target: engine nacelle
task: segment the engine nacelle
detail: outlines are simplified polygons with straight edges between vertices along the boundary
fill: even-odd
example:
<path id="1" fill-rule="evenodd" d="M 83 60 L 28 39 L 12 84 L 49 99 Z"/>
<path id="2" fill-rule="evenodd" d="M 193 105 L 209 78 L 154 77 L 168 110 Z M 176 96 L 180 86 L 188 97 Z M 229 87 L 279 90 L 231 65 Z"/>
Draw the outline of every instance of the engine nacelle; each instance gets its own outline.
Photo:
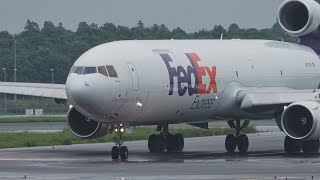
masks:
<path id="1" fill-rule="evenodd" d="M 297 102 L 290 105 L 285 109 L 282 115 L 281 120 L 281 125 L 285 133 L 285 134 L 294 139 L 299 140 L 315 140 L 320 138 L 320 103 L 313 101 L 303 101 L 301 102 Z"/>
<path id="2" fill-rule="evenodd" d="M 278 21 L 283 30 L 290 35 L 294 36 L 299 37 L 309 34 L 316 30 L 319 27 L 320 23 L 320 4 L 319 4 L 314 0 L 288 0 L 284 2 L 283 2 L 279 9 L 278 16 Z"/>
<path id="3" fill-rule="evenodd" d="M 67 122 L 69 130 L 76 136 L 80 138 L 96 138 L 104 136 L 107 134 L 107 129 L 106 125 L 103 124 L 92 120 L 83 115 L 79 112 L 73 107 L 69 110 L 67 117 Z"/>

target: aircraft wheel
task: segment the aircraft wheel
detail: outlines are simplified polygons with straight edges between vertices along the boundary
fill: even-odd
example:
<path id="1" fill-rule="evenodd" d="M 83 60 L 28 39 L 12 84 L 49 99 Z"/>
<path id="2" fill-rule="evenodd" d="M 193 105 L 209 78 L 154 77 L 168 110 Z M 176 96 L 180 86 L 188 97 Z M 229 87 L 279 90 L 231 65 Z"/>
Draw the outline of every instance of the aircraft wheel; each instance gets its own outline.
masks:
<path id="1" fill-rule="evenodd" d="M 167 152 L 169 152 L 176 151 L 177 143 L 175 136 L 171 134 L 168 134 L 166 138 L 166 148 Z"/>
<path id="2" fill-rule="evenodd" d="M 237 143 L 238 149 L 240 153 L 246 153 L 248 151 L 249 145 L 249 140 L 247 136 L 248 135 L 242 134 L 237 138 Z"/>
<path id="3" fill-rule="evenodd" d="M 180 134 L 176 134 L 175 137 L 177 144 L 176 151 L 180 152 L 183 151 L 184 147 L 184 139 L 182 135 Z"/>
<path id="4" fill-rule="evenodd" d="M 286 136 L 284 143 L 284 148 L 286 153 L 295 153 L 300 152 L 302 147 L 301 145 L 301 141 L 293 139 L 288 136 Z"/>
<path id="5" fill-rule="evenodd" d="M 320 144 L 319 139 L 317 140 L 307 141 L 303 141 L 302 144 L 302 149 L 304 153 L 317 153 L 319 152 Z"/>
<path id="6" fill-rule="evenodd" d="M 153 134 L 149 136 L 148 143 L 148 147 L 150 152 L 155 153 L 163 152 L 165 149 L 165 144 L 162 136 L 161 135 L 157 135 Z"/>
<path id="7" fill-rule="evenodd" d="M 113 146 L 111 153 L 113 161 L 114 160 L 120 159 L 119 158 L 120 151 L 118 146 Z"/>
<path id="8" fill-rule="evenodd" d="M 157 150 L 156 144 L 157 138 L 158 138 L 156 134 L 153 134 L 149 136 L 148 143 L 148 148 L 150 152 L 156 152 L 157 151 L 156 148 Z"/>
<path id="9" fill-rule="evenodd" d="M 124 160 L 128 159 L 128 148 L 126 146 L 122 146 L 120 150 L 120 156 L 122 160 Z"/>
<path id="10" fill-rule="evenodd" d="M 225 147 L 228 153 L 233 153 L 235 150 L 237 145 L 237 141 L 235 136 L 234 134 L 230 134 L 226 136 L 225 143 Z"/>

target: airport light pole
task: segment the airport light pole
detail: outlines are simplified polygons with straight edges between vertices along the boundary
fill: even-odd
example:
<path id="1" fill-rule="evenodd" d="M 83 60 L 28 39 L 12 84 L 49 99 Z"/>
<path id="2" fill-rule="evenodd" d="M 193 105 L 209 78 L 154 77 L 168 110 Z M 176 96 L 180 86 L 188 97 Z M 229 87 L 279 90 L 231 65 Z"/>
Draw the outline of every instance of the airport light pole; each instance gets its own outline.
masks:
<path id="1" fill-rule="evenodd" d="M 6 93 L 4 93 L 4 98 L 5 108 L 4 106 L 5 110 L 5 115 L 7 112 L 7 102 Z M 4 82 L 6 82 L 6 68 L 2 68 L 2 69 L 4 73 Z"/>
<path id="2" fill-rule="evenodd" d="M 6 82 L 6 68 L 2 68 L 2 69 L 4 73 L 4 82 Z"/>
<path id="3" fill-rule="evenodd" d="M 17 66 L 17 60 L 16 45 L 16 39 L 14 42 L 14 82 L 16 82 L 16 78 Z M 14 97 L 14 101 L 16 104 L 17 97 L 15 93 Z"/>
<path id="4" fill-rule="evenodd" d="M 52 67 L 51 72 L 51 83 L 54 84 L 54 69 Z"/>

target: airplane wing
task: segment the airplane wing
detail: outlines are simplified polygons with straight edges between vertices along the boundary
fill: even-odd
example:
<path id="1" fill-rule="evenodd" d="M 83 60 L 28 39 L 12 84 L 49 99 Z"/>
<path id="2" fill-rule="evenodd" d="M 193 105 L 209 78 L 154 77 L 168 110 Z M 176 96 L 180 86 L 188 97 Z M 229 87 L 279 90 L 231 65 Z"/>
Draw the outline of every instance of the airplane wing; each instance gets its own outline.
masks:
<path id="1" fill-rule="evenodd" d="M 54 84 L 34 83 L 22 83 L 4 82 L 0 82 L 0 93 L 14 94 L 21 95 L 28 95 L 33 96 L 46 97 L 58 99 L 67 100 L 67 97 L 64 84 Z"/>
<path id="2" fill-rule="evenodd" d="M 297 90 L 289 89 L 279 90 L 275 90 L 269 89 L 271 90 L 261 88 L 261 89 L 239 91 L 236 98 L 240 106 L 240 109 L 246 112 L 261 114 L 266 114 L 266 113 L 282 111 L 284 106 L 290 105 L 292 103 L 299 101 L 310 101 L 319 100 L 320 96 L 320 90 Z"/>

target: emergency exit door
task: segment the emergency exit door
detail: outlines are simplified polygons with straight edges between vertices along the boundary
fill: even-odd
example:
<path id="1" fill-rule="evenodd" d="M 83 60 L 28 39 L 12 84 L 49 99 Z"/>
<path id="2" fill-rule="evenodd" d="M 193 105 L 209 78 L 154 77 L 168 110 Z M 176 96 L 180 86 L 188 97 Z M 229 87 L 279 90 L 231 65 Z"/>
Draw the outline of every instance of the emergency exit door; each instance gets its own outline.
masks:
<path id="1" fill-rule="evenodd" d="M 137 72 L 135 67 L 134 64 L 130 63 L 127 64 L 128 66 L 131 77 L 132 81 L 131 80 L 132 86 L 132 90 L 135 91 L 139 91 L 139 79 L 138 72 Z"/>

